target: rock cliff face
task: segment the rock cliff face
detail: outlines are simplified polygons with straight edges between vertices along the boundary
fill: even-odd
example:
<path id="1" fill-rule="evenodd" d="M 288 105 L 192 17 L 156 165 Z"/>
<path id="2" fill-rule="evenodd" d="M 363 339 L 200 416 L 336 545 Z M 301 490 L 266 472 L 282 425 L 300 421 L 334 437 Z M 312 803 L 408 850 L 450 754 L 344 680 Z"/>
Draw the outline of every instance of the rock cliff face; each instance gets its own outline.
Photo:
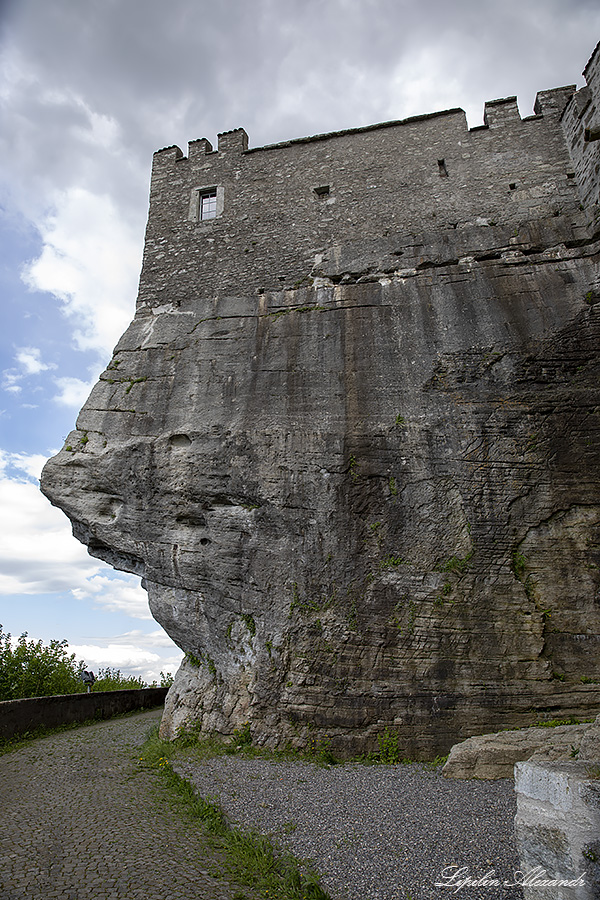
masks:
<path id="1" fill-rule="evenodd" d="M 153 615 L 187 654 L 170 692 L 162 727 L 166 736 L 193 722 L 225 734 L 249 720 L 255 738 L 272 746 L 321 739 L 343 754 L 373 748 L 387 727 L 410 756 L 438 754 L 471 734 L 555 715 L 590 714 L 600 705 L 599 236 L 588 171 L 599 146 L 582 138 L 597 108 L 567 88 L 540 94 L 535 116 L 521 122 L 513 99 L 487 105 L 487 127 L 468 131 L 461 111 L 248 151 L 243 131 L 221 135 L 217 152 L 205 140 L 192 143 L 187 158 L 175 147 L 156 154 L 138 312 L 83 409 L 65 447 L 44 469 L 42 490 L 70 516 L 76 536 L 115 567 L 142 574 Z M 215 192 L 216 215 L 202 219 L 203 198 Z M 588 66 L 588 94 L 595 84 L 596 55 Z"/>

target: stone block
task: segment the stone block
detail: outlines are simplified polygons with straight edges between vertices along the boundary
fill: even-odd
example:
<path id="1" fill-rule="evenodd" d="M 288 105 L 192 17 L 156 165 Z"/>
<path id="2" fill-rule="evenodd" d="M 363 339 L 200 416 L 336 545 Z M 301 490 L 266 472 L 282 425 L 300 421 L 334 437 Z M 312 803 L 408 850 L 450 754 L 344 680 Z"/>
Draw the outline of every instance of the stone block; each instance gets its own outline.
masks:
<path id="1" fill-rule="evenodd" d="M 524 880 L 524 900 L 597 900 L 600 895 L 600 761 L 595 765 L 583 762 L 528 762 L 517 763 L 515 767 L 515 787 L 517 795 L 517 813 L 515 819 L 515 837 Z"/>
<path id="2" fill-rule="evenodd" d="M 534 756 L 549 759 L 568 759 L 571 754 L 578 755 L 581 742 L 592 727 L 592 722 L 578 725 L 569 725 L 553 727 L 535 727 L 505 731 L 493 734 L 472 737 L 453 746 L 443 769 L 443 775 L 452 778 L 472 778 L 491 779 L 512 777 L 515 763 L 529 759 Z"/>

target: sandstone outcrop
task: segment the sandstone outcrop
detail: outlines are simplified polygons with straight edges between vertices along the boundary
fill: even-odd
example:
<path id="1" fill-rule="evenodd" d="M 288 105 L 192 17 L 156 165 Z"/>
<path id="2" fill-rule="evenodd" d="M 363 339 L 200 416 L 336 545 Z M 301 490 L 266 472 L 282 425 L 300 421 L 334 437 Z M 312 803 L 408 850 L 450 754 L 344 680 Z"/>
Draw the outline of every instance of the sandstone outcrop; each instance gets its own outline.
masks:
<path id="1" fill-rule="evenodd" d="M 515 763 L 529 760 L 540 761 L 600 759 L 600 715 L 595 722 L 551 727 L 532 727 L 519 730 L 509 730 L 493 734 L 472 737 L 452 747 L 442 771 L 447 778 L 477 778 L 484 779 L 513 778 Z"/>
<path id="2" fill-rule="evenodd" d="M 377 748 L 377 738 L 388 728 L 409 756 L 441 754 L 468 734 L 534 722 L 540 714 L 589 716 L 600 706 L 600 393 L 599 386 L 600 288 L 597 172 L 600 142 L 585 141 L 585 130 L 595 123 L 600 72 L 597 52 L 585 72 L 590 86 L 575 94 L 573 86 L 539 94 L 534 116 L 521 121 L 514 97 L 486 105 L 486 126 L 469 130 L 461 110 L 249 150 L 243 130 L 220 135 L 216 152 L 205 139 L 155 154 L 145 252 L 136 315 L 83 409 L 65 446 L 43 471 L 42 490 L 71 517 L 74 533 L 98 557 L 143 577 L 153 615 L 187 654 L 169 695 L 162 727 L 167 737 L 187 722 L 226 734 L 248 720 L 255 738 L 272 746 L 325 737 L 340 754 Z"/>

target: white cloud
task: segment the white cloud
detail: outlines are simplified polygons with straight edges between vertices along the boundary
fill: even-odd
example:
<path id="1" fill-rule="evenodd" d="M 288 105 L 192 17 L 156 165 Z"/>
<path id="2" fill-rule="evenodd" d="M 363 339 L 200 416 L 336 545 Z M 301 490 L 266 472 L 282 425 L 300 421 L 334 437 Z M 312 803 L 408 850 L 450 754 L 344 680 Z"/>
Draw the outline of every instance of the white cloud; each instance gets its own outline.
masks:
<path id="1" fill-rule="evenodd" d="M 2 388 L 7 392 L 15 394 L 19 393 L 23 389 L 19 383 L 22 379 L 22 374 L 13 369 L 8 369 L 3 371 Z"/>
<path id="2" fill-rule="evenodd" d="M 2 387 L 5 391 L 15 394 L 19 393 L 22 389 L 21 383 L 25 377 L 30 376 L 38 375 L 43 372 L 57 367 L 53 364 L 47 364 L 42 361 L 41 356 L 41 352 L 38 348 L 32 347 L 17 348 L 15 357 L 18 367 L 12 367 L 3 371 L 2 376 Z"/>
<path id="3" fill-rule="evenodd" d="M 0 471 L 10 466 L 24 473 L 28 478 L 39 481 L 42 469 L 48 457 L 43 454 L 35 454 L 15 453 L 7 454 L 0 450 Z"/>
<path id="4" fill-rule="evenodd" d="M 16 358 L 22 369 L 26 375 L 35 375 L 39 373 L 57 367 L 53 364 L 47 364 L 42 362 L 40 349 L 33 347 L 24 347 L 17 350 Z"/>
<path id="5" fill-rule="evenodd" d="M 99 646 L 95 644 L 89 644 L 69 645 L 69 653 L 75 653 L 78 658 L 82 658 L 87 664 L 92 666 L 113 667 L 133 669 L 155 664 L 160 660 L 160 656 L 153 652 L 132 644 L 109 643 L 104 646 Z"/>
<path id="6" fill-rule="evenodd" d="M 106 358 L 133 317 L 141 255 L 141 246 L 137 230 L 121 215 L 114 201 L 109 197 L 95 194 L 82 187 L 74 187 L 53 196 L 53 211 L 38 226 L 43 242 L 42 254 L 25 268 L 22 278 L 31 289 L 53 293 L 61 302 L 63 311 L 74 328 L 74 340 L 78 350 L 93 350 Z"/>
<path id="7" fill-rule="evenodd" d="M 54 396 L 53 400 L 61 405 L 80 409 L 87 399 L 91 391 L 97 380 L 97 374 L 95 374 L 88 382 L 78 378 L 66 376 L 56 378 L 55 383 L 60 392 Z"/>
<path id="8" fill-rule="evenodd" d="M 153 681 L 160 682 L 160 672 L 175 674 L 184 654 L 174 645 L 167 646 L 168 652 L 162 655 L 151 650 L 144 646 L 144 635 L 132 634 L 134 641 L 127 643 L 125 635 L 110 639 L 103 645 L 90 643 L 69 645 L 68 654 L 75 653 L 77 659 L 81 659 L 97 674 L 100 668 L 119 669 L 123 675 L 132 675 L 141 678 L 148 683 Z"/>
<path id="9" fill-rule="evenodd" d="M 77 600 L 92 599 L 95 605 L 100 606 L 110 611 L 121 612 L 133 618 L 144 619 L 152 619 L 149 609 L 147 593 L 141 586 L 139 577 L 131 575 L 113 575 L 97 574 L 87 579 L 84 587 L 74 588 L 72 592 Z"/>
<path id="10" fill-rule="evenodd" d="M 35 484 L 23 477 L 9 477 L 4 471 L 0 477 L 0 593 L 9 594 L 47 593 L 55 591 L 69 590 L 75 585 L 85 586 L 86 580 L 98 572 L 101 566 L 88 556 L 84 548 L 72 536 L 68 522 L 63 514 L 49 504 Z M 8 462 L 25 472 L 26 462 L 24 456 L 8 458 Z M 31 459 L 28 464 L 33 471 L 34 463 Z"/>
<path id="11" fill-rule="evenodd" d="M 119 644 L 131 644 L 148 648 L 167 648 L 183 655 L 183 653 L 173 642 L 166 632 L 160 628 L 147 633 L 137 629 L 130 631 L 118 636 L 110 638 L 112 643 Z"/>
<path id="12" fill-rule="evenodd" d="M 150 618 L 146 593 L 141 589 L 139 577 L 115 572 L 105 564 L 89 556 L 84 546 L 73 537 L 68 519 L 40 493 L 37 481 L 47 457 L 41 454 L 9 453 L 0 449 L 0 594 L 46 594 L 69 590 L 79 599 L 87 599 L 106 609 L 123 612 L 137 618 Z"/>

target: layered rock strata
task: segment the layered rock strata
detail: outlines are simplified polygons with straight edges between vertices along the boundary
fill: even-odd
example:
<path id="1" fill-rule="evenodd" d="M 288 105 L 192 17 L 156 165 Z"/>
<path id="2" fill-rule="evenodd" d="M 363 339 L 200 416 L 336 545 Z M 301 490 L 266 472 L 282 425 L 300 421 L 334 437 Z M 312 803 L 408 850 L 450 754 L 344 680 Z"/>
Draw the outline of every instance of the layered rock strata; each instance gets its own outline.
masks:
<path id="1" fill-rule="evenodd" d="M 45 466 L 41 489 L 70 516 L 76 536 L 115 567 L 143 575 L 153 615 L 187 654 L 167 700 L 162 733 L 170 737 L 185 723 L 227 734 L 248 720 L 256 739 L 271 746 L 325 739 L 340 754 L 375 748 L 386 728 L 407 755 L 435 756 L 468 735 L 549 716 L 589 715 L 600 706 L 599 250 L 595 205 L 578 194 L 579 172 L 566 144 L 560 117 L 566 102 L 575 139 L 581 141 L 595 106 L 576 107 L 572 87 L 539 95 L 536 115 L 522 122 L 512 100 L 489 104 L 486 128 L 468 131 L 461 111 L 248 151 L 243 131 L 220 136 L 218 152 L 205 140 L 193 143 L 187 158 L 173 147 L 156 154 L 146 246 L 137 312 L 59 454 Z M 217 206 L 203 219 L 203 204 L 214 194 Z"/>

